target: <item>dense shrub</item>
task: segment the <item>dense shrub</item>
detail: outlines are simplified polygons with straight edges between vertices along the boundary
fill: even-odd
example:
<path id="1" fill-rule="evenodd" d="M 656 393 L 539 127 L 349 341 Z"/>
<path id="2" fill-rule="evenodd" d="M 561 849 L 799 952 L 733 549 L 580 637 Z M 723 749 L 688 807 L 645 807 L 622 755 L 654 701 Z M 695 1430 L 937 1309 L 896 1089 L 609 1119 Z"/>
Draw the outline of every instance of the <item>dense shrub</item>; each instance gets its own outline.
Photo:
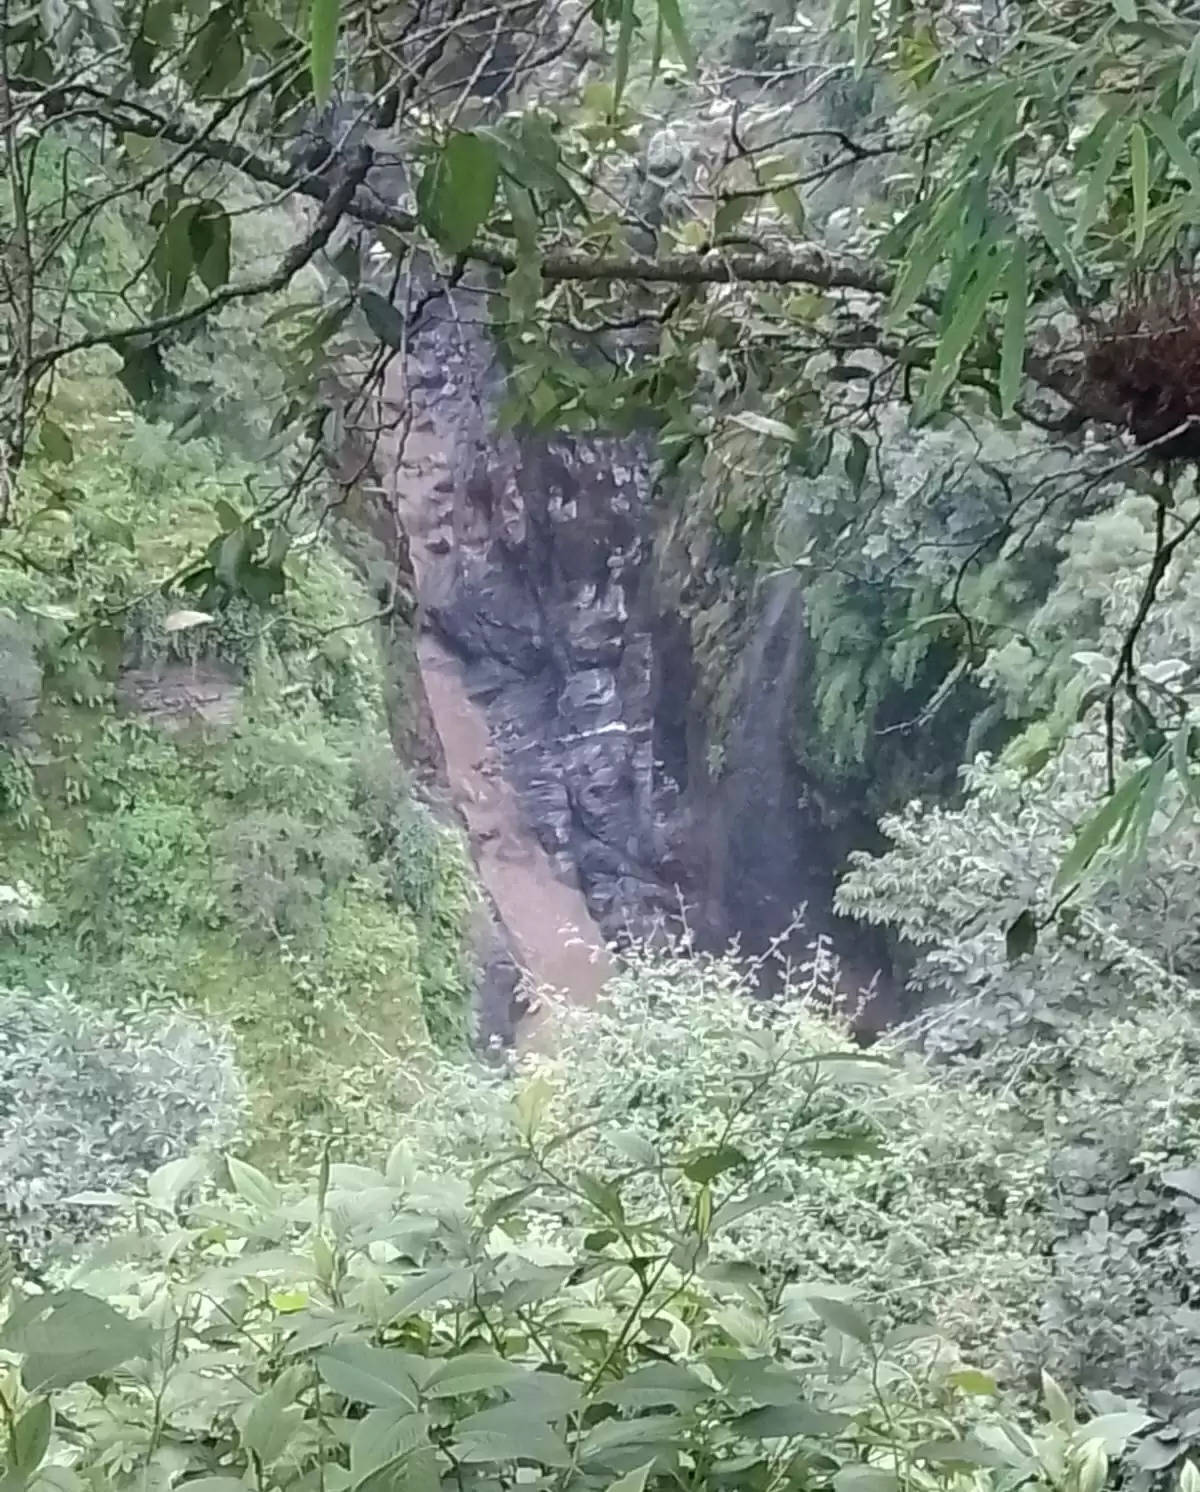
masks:
<path id="1" fill-rule="evenodd" d="M 168 1160 L 185 1155 L 198 1145 L 220 1146 L 235 1136 L 242 1116 L 243 1089 L 225 1036 L 181 1014 L 153 1012 L 126 1015 L 100 1010 L 59 991 L 33 996 L 23 990 L 0 990 L 0 1231 L 9 1231 L 24 1248 L 38 1248 L 59 1236 L 71 1239 L 95 1229 L 95 1211 L 76 1199 L 82 1194 L 120 1193 Z"/>
<path id="2" fill-rule="evenodd" d="M 655 1141 L 626 1130 L 614 1103 L 589 1116 L 593 1143 L 582 1145 L 568 1091 L 540 1072 L 521 1084 L 492 1139 L 493 1163 L 475 1186 L 448 1178 L 434 1156 L 428 1167 L 399 1146 L 381 1167 L 324 1163 L 304 1186 L 284 1187 L 232 1157 L 222 1194 L 198 1209 L 179 1206 L 179 1192 L 196 1174 L 175 1164 L 155 1173 L 136 1202 L 139 1230 L 57 1292 L 16 1291 L 0 1331 L 0 1352 L 14 1364 L 5 1410 L 15 1428 L 4 1450 L 12 1483 L 79 1492 L 88 1487 L 329 1492 L 506 1492 L 519 1487 L 631 1492 L 803 1492 L 1011 1492 L 1020 1487 L 1100 1492 L 1110 1461 L 1147 1420 L 1130 1406 L 1076 1421 L 1070 1399 L 1050 1380 L 1039 1413 L 1019 1421 L 997 1397 L 994 1381 L 933 1332 L 900 1334 L 846 1297 L 767 1280 L 729 1237 L 736 1222 L 773 1205 L 760 1186 L 790 1143 L 760 1112 L 780 1079 L 799 1136 L 821 1115 L 827 1144 L 857 1139 L 833 1118 L 868 1069 L 855 1053 L 835 1048 L 812 1054 L 761 1012 L 717 1038 L 727 1075 L 725 1112 L 681 1111 Z M 591 1163 L 602 1152 L 624 1156 L 619 1170 Z"/>

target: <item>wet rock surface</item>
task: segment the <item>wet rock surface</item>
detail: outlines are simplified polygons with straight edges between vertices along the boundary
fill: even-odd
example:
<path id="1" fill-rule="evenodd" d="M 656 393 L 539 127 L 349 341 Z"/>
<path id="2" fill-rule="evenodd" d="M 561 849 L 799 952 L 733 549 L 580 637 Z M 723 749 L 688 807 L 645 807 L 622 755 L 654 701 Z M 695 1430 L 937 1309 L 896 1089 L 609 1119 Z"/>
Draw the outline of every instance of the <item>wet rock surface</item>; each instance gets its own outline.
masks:
<path id="1" fill-rule="evenodd" d="M 411 546 L 422 617 L 443 655 L 456 659 L 462 689 L 484 720 L 494 756 L 523 822 L 563 884 L 581 890 L 589 914 L 609 942 L 648 935 L 686 912 L 693 932 L 710 947 L 736 940 L 750 953 L 768 949 L 807 903 L 807 928 L 782 950 L 800 957 L 813 936 L 828 935 L 847 959 L 853 988 L 869 982 L 881 957 L 830 915 L 834 866 L 789 746 L 791 715 L 803 706 L 803 598 L 793 584 L 760 586 L 737 667 L 739 703 L 719 776 L 711 771 L 688 630 L 656 572 L 655 532 L 661 518 L 647 446 L 635 439 L 496 432 L 502 377 L 486 333 L 443 301 L 430 307 L 388 389 L 394 437 L 390 494 Z"/>

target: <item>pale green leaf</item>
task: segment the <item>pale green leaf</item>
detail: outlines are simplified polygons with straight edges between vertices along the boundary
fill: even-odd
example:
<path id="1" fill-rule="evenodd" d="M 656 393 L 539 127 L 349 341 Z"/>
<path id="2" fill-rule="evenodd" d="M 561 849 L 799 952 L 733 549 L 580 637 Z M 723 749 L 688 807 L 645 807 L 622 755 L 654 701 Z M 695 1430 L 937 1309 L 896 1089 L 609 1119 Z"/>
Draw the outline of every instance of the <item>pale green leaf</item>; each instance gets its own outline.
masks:
<path id="1" fill-rule="evenodd" d="M 999 383 L 1001 411 L 1003 418 L 1011 415 L 1020 393 L 1023 379 L 1026 338 L 1028 287 L 1027 257 L 1024 243 L 1019 241 L 1014 247 L 1005 275 L 1006 305 L 1002 339 Z"/>
<path id="2" fill-rule="evenodd" d="M 314 97 L 318 105 L 323 106 L 330 98 L 340 19 L 340 0 L 310 0 L 309 29 L 310 68 Z"/>
<path id="3" fill-rule="evenodd" d="M 1130 133 L 1130 149 L 1135 255 L 1140 255 L 1145 243 L 1149 209 L 1149 160 L 1146 134 L 1141 124 L 1133 124 Z"/>

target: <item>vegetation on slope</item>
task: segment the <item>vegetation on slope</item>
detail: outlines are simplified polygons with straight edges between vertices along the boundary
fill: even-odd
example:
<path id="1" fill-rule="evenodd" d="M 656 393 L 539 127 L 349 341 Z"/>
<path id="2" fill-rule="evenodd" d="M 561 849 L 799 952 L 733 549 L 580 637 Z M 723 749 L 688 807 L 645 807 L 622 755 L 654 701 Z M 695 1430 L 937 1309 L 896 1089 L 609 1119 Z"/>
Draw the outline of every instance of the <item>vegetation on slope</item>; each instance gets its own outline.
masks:
<path id="1" fill-rule="evenodd" d="M 416 800 L 388 739 L 372 602 L 313 519 L 279 562 L 300 581 L 266 606 L 239 601 L 207 614 L 172 580 L 202 549 L 214 519 L 232 529 L 251 473 L 229 451 L 199 439 L 186 443 L 119 410 L 73 426 L 78 460 L 70 482 L 48 461 L 28 470 L 25 480 L 43 506 L 22 534 L 19 560 L 0 557 L 6 744 L 0 843 L 6 882 L 24 883 L 38 900 L 35 914 L 0 936 L 0 982 L 33 990 L 66 987 L 90 1002 L 117 1010 L 181 1006 L 231 1023 L 250 1085 L 258 1142 L 294 1141 L 364 1121 L 347 1110 L 346 1093 L 381 1096 L 397 1052 L 466 1039 L 470 978 L 463 938 L 473 889 L 459 841 Z"/>

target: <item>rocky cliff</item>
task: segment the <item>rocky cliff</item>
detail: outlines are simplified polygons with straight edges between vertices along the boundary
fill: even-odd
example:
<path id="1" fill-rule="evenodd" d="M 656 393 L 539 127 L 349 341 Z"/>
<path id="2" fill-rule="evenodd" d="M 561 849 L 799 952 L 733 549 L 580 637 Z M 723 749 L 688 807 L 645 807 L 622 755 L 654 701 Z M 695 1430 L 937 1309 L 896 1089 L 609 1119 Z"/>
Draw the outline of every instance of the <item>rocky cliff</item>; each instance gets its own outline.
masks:
<path id="1" fill-rule="evenodd" d="M 763 578 L 721 597 L 725 712 L 718 731 L 712 709 L 712 657 L 700 658 L 687 592 L 723 584 L 718 576 L 692 574 L 671 538 L 679 497 L 658 491 L 648 447 L 637 439 L 497 433 L 496 418 L 503 372 L 467 296 L 430 303 L 390 384 L 389 500 L 408 537 L 427 642 L 423 654 L 428 687 L 441 698 L 447 762 L 476 857 L 518 962 L 544 971 L 547 944 L 640 938 L 685 920 L 701 945 L 722 946 L 736 939 L 748 953 L 800 957 L 817 937 L 837 948 L 852 992 L 871 982 L 883 960 L 880 951 L 836 922 L 829 911 L 835 867 L 829 839 L 789 745 L 805 691 L 803 597 L 792 577 Z M 548 927 L 541 907 L 548 879 L 582 894 L 569 927 Z M 887 1007 L 879 1000 L 864 1023 L 880 1025 Z M 799 907 L 808 906 L 803 931 L 790 930 Z M 521 833 L 537 843 L 536 855 L 519 847 Z"/>

